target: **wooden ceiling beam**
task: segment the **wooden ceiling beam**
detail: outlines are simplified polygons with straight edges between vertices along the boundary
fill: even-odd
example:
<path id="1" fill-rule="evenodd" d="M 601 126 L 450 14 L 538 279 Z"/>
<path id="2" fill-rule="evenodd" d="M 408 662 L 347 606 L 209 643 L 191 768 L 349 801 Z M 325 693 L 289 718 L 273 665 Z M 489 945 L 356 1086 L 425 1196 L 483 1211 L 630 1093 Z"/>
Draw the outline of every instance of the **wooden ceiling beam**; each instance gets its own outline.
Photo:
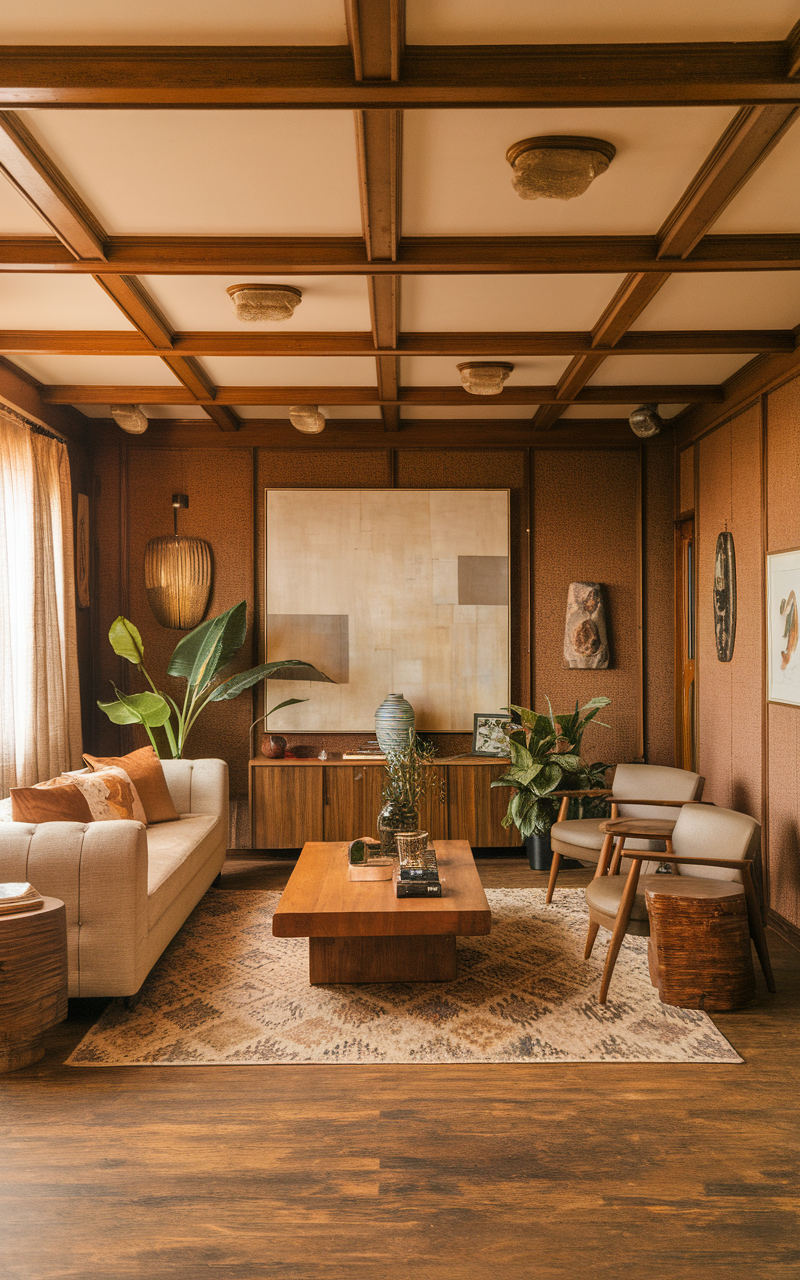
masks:
<path id="1" fill-rule="evenodd" d="M 224 331 L 198 331 L 172 334 L 171 350 L 184 356 L 391 356 L 412 355 L 466 357 L 480 356 L 577 355 L 593 351 L 591 332 L 500 332 L 398 333 L 396 343 L 376 343 L 372 332 L 322 332 L 244 333 Z M 637 331 L 624 334 L 614 347 L 613 355 L 777 353 L 794 351 L 797 340 L 793 330 L 725 330 Z M 0 351 L 49 354 L 143 355 L 153 353 L 152 343 L 140 332 L 91 330 L 0 330 Z M 380 277 L 381 282 L 394 277 Z"/>
<path id="2" fill-rule="evenodd" d="M 73 258 L 91 263 L 103 260 L 105 256 L 103 234 L 92 214 L 64 177 L 55 167 L 19 118 L 12 112 L 0 110 L 0 170 L 16 190 L 51 229 Z"/>
<path id="3" fill-rule="evenodd" d="M 585 45 L 411 46 L 397 52 L 397 80 L 355 79 L 350 51 L 344 47 L 62 46 L 5 46 L 0 49 L 0 107 L 180 108 L 240 108 L 389 109 L 448 107 L 568 107 L 800 103 L 800 83 L 789 74 L 797 60 L 795 40 Z M 366 45 L 362 49 L 362 70 L 372 56 L 383 57 L 383 52 Z"/>
<path id="4" fill-rule="evenodd" d="M 110 276 L 92 275 L 96 282 L 135 327 L 146 347 L 151 351 L 171 350 L 172 346 L 172 334 L 168 324 L 137 279 L 129 276 Z"/>
<path id="5" fill-rule="evenodd" d="M 382 395 L 379 387 L 353 386 L 213 386 L 193 362 L 171 355 L 163 358 L 183 384 L 183 389 L 172 386 L 148 386 L 75 384 L 43 387 L 42 396 L 47 403 L 72 404 L 107 404 L 119 401 L 152 404 L 246 405 L 288 405 L 309 402 L 326 405 L 398 405 L 407 404 L 476 407 L 477 398 L 460 387 L 398 387 L 395 395 Z M 559 403 L 625 404 L 641 401 L 654 401 L 662 403 L 716 403 L 722 398 L 721 388 L 713 385 L 677 384 L 636 384 L 577 388 L 566 400 L 555 386 L 506 386 L 497 397 L 479 397 L 487 409 L 494 405 L 540 404 Z"/>
<path id="6" fill-rule="evenodd" d="M 800 270 L 800 235 L 794 234 L 706 235 L 685 258 L 659 259 L 659 243 L 656 236 L 499 236 L 401 237 L 394 260 L 369 259 L 363 237 L 246 237 L 158 236 L 108 237 L 105 262 L 76 259 L 54 236 L 0 236 L 0 271 L 139 276 L 176 274 L 213 275 L 278 273 L 312 275 L 540 274 L 662 274 L 667 265 L 671 273 L 775 271 Z"/>

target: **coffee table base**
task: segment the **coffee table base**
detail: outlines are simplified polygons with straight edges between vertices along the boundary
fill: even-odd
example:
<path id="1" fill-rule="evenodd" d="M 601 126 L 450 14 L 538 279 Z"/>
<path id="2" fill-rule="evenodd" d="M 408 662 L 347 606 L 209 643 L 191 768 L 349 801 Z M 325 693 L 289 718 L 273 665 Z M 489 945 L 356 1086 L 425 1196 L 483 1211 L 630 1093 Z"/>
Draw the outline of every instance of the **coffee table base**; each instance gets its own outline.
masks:
<path id="1" fill-rule="evenodd" d="M 454 934 L 439 935 L 316 937 L 309 937 L 309 980 L 312 985 L 347 983 L 419 982 L 440 982 L 452 980 L 457 976 L 457 959 L 456 938 Z"/>

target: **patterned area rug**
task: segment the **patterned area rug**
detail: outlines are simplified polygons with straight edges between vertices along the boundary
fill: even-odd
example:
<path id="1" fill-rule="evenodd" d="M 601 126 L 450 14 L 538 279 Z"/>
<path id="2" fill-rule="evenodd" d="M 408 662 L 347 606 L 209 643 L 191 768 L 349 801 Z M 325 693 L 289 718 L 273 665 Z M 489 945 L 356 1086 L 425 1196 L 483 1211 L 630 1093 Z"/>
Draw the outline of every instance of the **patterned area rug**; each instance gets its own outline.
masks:
<path id="1" fill-rule="evenodd" d="M 72 1065 L 305 1064 L 654 1062 L 735 1063 L 742 1061 L 705 1013 L 662 1005 L 649 979 L 645 939 L 627 938 L 618 959 L 607 1007 L 596 1003 L 606 948 L 599 939 L 590 962 L 582 957 L 588 919 L 582 890 L 561 890 L 551 907 L 544 904 L 544 890 L 488 890 L 493 928 L 487 937 L 458 939 L 459 976 L 451 983 L 311 987 L 308 983 L 307 940 L 273 938 L 270 925 L 279 892 L 212 890 L 206 895 L 150 975 L 134 1010 L 114 1000 L 67 1061 Z"/>

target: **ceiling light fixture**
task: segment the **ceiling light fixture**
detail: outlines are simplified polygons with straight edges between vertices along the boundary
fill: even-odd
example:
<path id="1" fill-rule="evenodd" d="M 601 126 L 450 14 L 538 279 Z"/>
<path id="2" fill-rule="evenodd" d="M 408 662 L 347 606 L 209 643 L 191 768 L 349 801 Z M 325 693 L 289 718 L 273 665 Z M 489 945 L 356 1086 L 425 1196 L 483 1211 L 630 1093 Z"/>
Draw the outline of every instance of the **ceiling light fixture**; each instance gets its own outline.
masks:
<path id="1" fill-rule="evenodd" d="M 306 434 L 317 434 L 324 430 L 325 424 L 325 414 L 315 405 L 294 405 L 289 408 L 289 417 L 292 424 L 296 429 Z"/>
<path id="2" fill-rule="evenodd" d="M 629 424 L 634 434 L 641 438 L 649 438 L 658 434 L 665 423 L 658 412 L 658 406 L 654 404 L 645 404 L 632 412 L 629 417 Z"/>
<path id="3" fill-rule="evenodd" d="M 146 546 L 144 567 L 146 592 L 151 609 L 160 625 L 168 629 L 191 630 L 202 620 L 207 606 L 212 584 L 212 559 L 210 545 L 202 539 L 178 535 L 178 509 L 188 509 L 189 500 L 186 494 L 173 494 L 174 532 L 172 536 L 151 539 Z"/>
<path id="4" fill-rule="evenodd" d="M 140 434 L 146 431 L 148 426 L 148 419 L 141 406 L 129 405 L 110 405 L 110 414 L 121 429 L 131 434 Z"/>
<path id="5" fill-rule="evenodd" d="M 541 197 L 570 200 L 584 193 L 594 179 L 607 169 L 616 152 L 612 143 L 589 137 L 547 135 L 525 139 L 510 146 L 505 156 L 512 167 L 514 188 L 521 198 L 533 200 Z"/>
<path id="6" fill-rule="evenodd" d="M 271 321 L 278 322 L 290 319 L 295 309 L 302 299 L 302 291 L 292 286 L 279 284 L 248 283 L 229 286 L 226 291 L 233 301 L 236 319 L 243 322 Z"/>
<path id="7" fill-rule="evenodd" d="M 509 363 L 495 362 L 466 362 L 456 365 L 461 377 L 462 386 L 471 394 L 488 396 L 500 394 L 504 384 L 509 375 L 513 371 L 514 365 Z"/>

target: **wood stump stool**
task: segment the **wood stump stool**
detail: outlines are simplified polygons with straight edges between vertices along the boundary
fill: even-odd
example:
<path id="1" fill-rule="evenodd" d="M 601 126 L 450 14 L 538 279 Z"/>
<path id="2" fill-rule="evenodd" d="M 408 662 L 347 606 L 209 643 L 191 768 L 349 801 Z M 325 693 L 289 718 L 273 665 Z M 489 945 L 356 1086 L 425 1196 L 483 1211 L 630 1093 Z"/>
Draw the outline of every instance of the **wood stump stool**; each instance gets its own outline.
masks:
<path id="1" fill-rule="evenodd" d="M 650 922 L 650 934 L 648 954 L 651 980 L 663 1002 L 680 1007 L 719 1011 L 735 1009 L 748 1003 L 756 994 L 746 901 L 742 885 L 732 882 L 676 876 L 662 876 L 663 885 L 653 886 L 652 877 L 644 893 Z"/>
<path id="2" fill-rule="evenodd" d="M 44 897 L 44 906 L 36 910 L 0 915 L 0 1072 L 15 1070 L 38 1061 L 44 1054 L 43 1033 L 67 1017 L 67 950 L 65 905 L 59 899 Z"/>

